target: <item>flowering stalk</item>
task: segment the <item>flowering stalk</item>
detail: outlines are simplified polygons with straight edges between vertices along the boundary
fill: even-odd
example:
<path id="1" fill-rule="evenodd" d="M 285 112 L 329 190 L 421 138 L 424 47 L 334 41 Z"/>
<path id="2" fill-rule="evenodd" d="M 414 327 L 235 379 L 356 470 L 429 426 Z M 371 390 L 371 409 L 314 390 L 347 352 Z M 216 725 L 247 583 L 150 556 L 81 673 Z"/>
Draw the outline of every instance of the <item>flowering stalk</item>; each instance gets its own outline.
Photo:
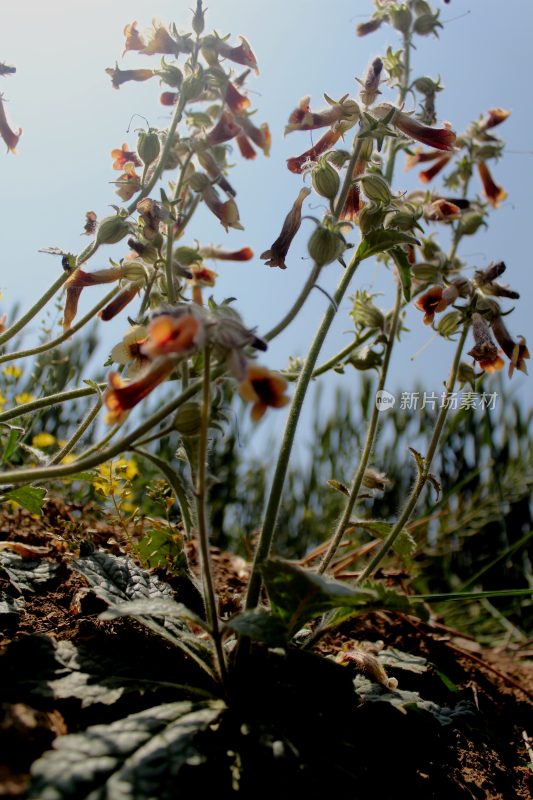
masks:
<path id="1" fill-rule="evenodd" d="M 333 302 L 329 304 L 313 340 L 296 386 L 279 451 L 278 458 L 260 536 L 255 553 L 252 572 L 249 583 L 245 603 L 245 609 L 254 608 L 258 603 L 261 585 L 260 566 L 269 554 L 272 543 L 291 452 L 300 415 L 305 397 L 319 353 L 335 316 L 337 310 L 360 263 L 359 259 L 354 256 L 344 272 L 333 297 Z"/>
<path id="2" fill-rule="evenodd" d="M 204 372 L 202 386 L 202 396 L 200 430 L 196 487 L 196 502 L 198 526 L 198 538 L 200 547 L 201 563 L 201 570 L 207 619 L 215 646 L 220 677 L 224 686 L 227 679 L 227 672 L 218 618 L 217 602 L 214 585 L 213 570 L 210 548 L 206 506 L 207 502 L 207 471 L 208 433 L 211 403 L 210 392 L 211 384 L 210 349 L 207 345 L 204 350 Z"/>
<path id="3" fill-rule="evenodd" d="M 325 572 L 334 556 L 342 540 L 346 529 L 349 525 L 352 512 L 358 497 L 372 452 L 378 425 L 379 411 L 376 403 L 374 403 L 360 462 L 352 480 L 349 495 L 345 507 L 327 551 L 318 569 L 319 575 Z M 377 393 L 384 389 L 402 307 L 402 287 L 398 278 L 397 290 L 392 322 L 388 334 L 378 386 Z"/>
<path id="4" fill-rule="evenodd" d="M 397 521 L 375 555 L 358 578 L 358 584 L 370 578 L 376 570 L 410 519 L 415 508 L 419 497 L 429 477 L 431 466 L 447 416 L 449 405 L 449 400 L 453 392 L 457 378 L 462 353 L 469 329 L 469 324 L 465 322 L 458 344 L 445 390 L 446 395 L 439 411 L 431 439 L 424 460 L 423 466 L 419 473 L 413 489 Z"/>

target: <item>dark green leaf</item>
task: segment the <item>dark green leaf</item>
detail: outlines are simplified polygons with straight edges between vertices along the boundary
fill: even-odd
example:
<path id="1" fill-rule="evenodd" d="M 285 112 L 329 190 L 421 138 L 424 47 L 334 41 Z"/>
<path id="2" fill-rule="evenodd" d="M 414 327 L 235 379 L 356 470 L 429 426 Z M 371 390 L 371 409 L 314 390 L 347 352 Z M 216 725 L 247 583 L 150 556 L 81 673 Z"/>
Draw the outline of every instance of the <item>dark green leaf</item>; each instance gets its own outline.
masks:
<path id="1" fill-rule="evenodd" d="M 327 580 L 321 576 L 279 559 L 271 559 L 263 564 L 261 570 L 274 613 L 286 622 L 290 634 L 295 632 L 308 620 L 318 617 L 327 611 L 341 607 L 363 608 L 377 597 L 373 591 L 366 589 L 356 589 L 339 582 Z"/>
<path id="2" fill-rule="evenodd" d="M 356 259 L 360 261 L 388 250 L 399 245 L 406 244 L 419 244 L 419 241 L 411 235 L 400 231 L 392 230 L 376 230 L 368 233 L 361 242 L 356 253 Z"/>
<path id="3" fill-rule="evenodd" d="M 12 490 L 5 495 L 7 499 L 13 500 L 31 513 L 41 515 L 43 503 L 47 493 L 46 489 L 32 486 L 21 486 Z"/>
<path id="4" fill-rule="evenodd" d="M 178 796 L 179 773 L 183 767 L 200 763 L 203 758 L 195 743 L 196 737 L 216 722 L 224 711 L 224 705 L 220 702 L 198 705 L 181 702 L 154 707 L 107 725 L 90 726 L 86 731 L 56 738 L 53 750 L 46 753 L 32 767 L 33 780 L 28 795 L 28 800 L 125 800 L 147 800 L 151 798 L 170 800 Z"/>
<path id="5" fill-rule="evenodd" d="M 225 623 L 225 627 L 241 635 L 246 636 L 255 641 L 260 641 L 272 647 L 284 647 L 287 641 L 287 625 L 278 617 L 261 610 L 252 610 L 243 612 Z"/>

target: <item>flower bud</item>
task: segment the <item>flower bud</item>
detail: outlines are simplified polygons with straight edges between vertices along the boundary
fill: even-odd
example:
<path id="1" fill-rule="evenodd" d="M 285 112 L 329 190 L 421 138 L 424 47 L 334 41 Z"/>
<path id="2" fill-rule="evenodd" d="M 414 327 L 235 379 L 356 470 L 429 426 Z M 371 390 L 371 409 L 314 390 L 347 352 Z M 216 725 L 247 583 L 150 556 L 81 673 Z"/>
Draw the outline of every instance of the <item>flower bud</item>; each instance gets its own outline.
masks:
<path id="1" fill-rule="evenodd" d="M 125 261 L 121 268 L 123 277 L 133 282 L 138 283 L 145 282 L 148 277 L 148 270 L 146 266 L 140 262 L 136 261 Z"/>
<path id="2" fill-rule="evenodd" d="M 202 192 L 210 186 L 209 178 L 205 174 L 200 172 L 195 172 L 189 179 L 188 184 L 192 191 L 197 192 Z"/>
<path id="3" fill-rule="evenodd" d="M 188 101 L 192 101 L 198 98 L 203 93 L 205 86 L 204 76 L 202 71 L 197 71 L 197 72 L 187 77 L 182 83 L 181 92 L 184 99 Z"/>
<path id="4" fill-rule="evenodd" d="M 393 228 L 404 231 L 412 231 L 417 225 L 417 219 L 419 218 L 420 214 L 403 210 L 396 211 L 392 211 L 387 213 L 384 218 L 383 225 L 385 229 Z"/>
<path id="5" fill-rule="evenodd" d="M 201 261 L 202 258 L 198 249 L 183 246 L 177 248 L 174 252 L 174 258 L 178 261 L 181 266 L 190 266 Z"/>
<path id="6" fill-rule="evenodd" d="M 183 81 L 183 75 L 180 69 L 173 65 L 166 64 L 163 58 L 162 60 L 162 67 L 157 73 L 163 82 L 175 89 L 179 89 Z"/>
<path id="7" fill-rule="evenodd" d="M 415 80 L 413 84 L 414 88 L 419 92 L 426 95 L 435 93 L 441 89 L 440 85 L 427 76 L 423 76 Z"/>
<path id="8" fill-rule="evenodd" d="M 464 362 L 461 362 L 459 366 L 458 373 L 458 380 L 460 387 L 461 387 L 468 383 L 469 385 L 473 387 L 475 382 L 475 370 L 471 365 Z"/>
<path id="9" fill-rule="evenodd" d="M 413 29 L 416 34 L 424 36 L 432 34 L 436 34 L 437 29 L 443 25 L 438 21 L 439 13 L 433 14 L 429 13 L 418 16 L 414 23 Z"/>
<path id="10" fill-rule="evenodd" d="M 374 147 L 374 142 L 371 136 L 364 138 L 361 142 L 361 148 L 359 154 L 358 161 L 368 162 L 372 158 Z"/>
<path id="11" fill-rule="evenodd" d="M 318 194 L 329 199 L 334 199 L 338 192 L 340 185 L 340 179 L 339 174 L 335 168 L 328 162 L 327 158 L 322 158 L 312 173 L 312 183 L 315 190 Z"/>
<path id="12" fill-rule="evenodd" d="M 432 13 L 432 9 L 429 3 L 424 0 L 415 0 L 415 2 L 411 5 L 416 15 L 418 16 L 430 14 Z"/>
<path id="13" fill-rule="evenodd" d="M 370 203 L 361 210 L 358 216 L 358 221 L 360 229 L 363 235 L 365 235 L 381 226 L 385 213 L 386 213 L 382 207 Z"/>
<path id="14" fill-rule="evenodd" d="M 473 211 L 463 214 L 459 223 L 459 228 L 458 232 L 462 235 L 474 235 L 482 225 L 486 225 L 483 215 Z"/>
<path id="15" fill-rule="evenodd" d="M 328 159 L 329 163 L 338 169 L 340 169 L 344 166 L 346 162 L 350 160 L 350 154 L 347 150 L 338 149 L 327 154 Z"/>
<path id="16" fill-rule="evenodd" d="M 201 413 L 200 404 L 193 402 L 187 402 L 178 409 L 174 422 L 174 426 L 178 433 L 185 437 L 194 437 L 199 435 L 201 427 Z"/>
<path id="17" fill-rule="evenodd" d="M 341 256 L 345 248 L 345 242 L 342 236 L 337 232 L 323 225 L 319 225 L 313 233 L 308 243 L 308 250 L 317 267 L 321 267 L 331 263 Z"/>
<path id="18" fill-rule="evenodd" d="M 421 262 L 413 265 L 411 268 L 411 272 L 414 278 L 415 278 L 419 281 L 436 283 L 440 278 L 440 270 L 438 266 L 425 262 Z"/>
<path id="19" fill-rule="evenodd" d="M 192 24 L 192 28 L 194 32 L 197 36 L 201 36 L 205 26 L 205 13 L 202 7 L 202 0 L 197 0 L 196 7 L 193 16 Z"/>
<path id="20" fill-rule="evenodd" d="M 121 215 L 117 214 L 103 219 L 98 225 L 96 233 L 96 245 L 109 244 L 114 244 L 120 242 L 129 232 L 129 226 Z"/>
<path id="21" fill-rule="evenodd" d="M 437 328 L 440 335 L 447 338 L 456 333 L 461 323 L 462 319 L 461 313 L 457 311 L 453 311 L 442 316 L 439 321 Z"/>
<path id="22" fill-rule="evenodd" d="M 141 131 L 138 138 L 137 147 L 137 151 L 140 158 L 145 165 L 148 166 L 158 158 L 160 151 L 160 142 L 158 134 L 154 131 L 150 129 L 149 132 Z"/>
<path id="23" fill-rule="evenodd" d="M 375 352 L 369 347 L 365 347 L 358 351 L 349 358 L 348 362 L 357 369 L 363 371 L 381 367 L 382 363 L 382 356 Z"/>
<path id="24" fill-rule="evenodd" d="M 389 12 L 391 21 L 394 28 L 404 34 L 409 33 L 412 21 L 412 16 L 407 6 L 402 6 Z"/>
<path id="25" fill-rule="evenodd" d="M 355 297 L 353 309 L 351 315 L 356 325 L 363 328 L 374 329 L 378 329 L 383 330 L 385 319 L 383 312 L 372 302 L 372 296 L 365 292 L 358 292 Z"/>
<path id="26" fill-rule="evenodd" d="M 388 204 L 391 199 L 391 195 L 389 186 L 385 178 L 376 173 L 363 175 L 359 178 L 363 191 L 367 198 L 377 203 Z"/>

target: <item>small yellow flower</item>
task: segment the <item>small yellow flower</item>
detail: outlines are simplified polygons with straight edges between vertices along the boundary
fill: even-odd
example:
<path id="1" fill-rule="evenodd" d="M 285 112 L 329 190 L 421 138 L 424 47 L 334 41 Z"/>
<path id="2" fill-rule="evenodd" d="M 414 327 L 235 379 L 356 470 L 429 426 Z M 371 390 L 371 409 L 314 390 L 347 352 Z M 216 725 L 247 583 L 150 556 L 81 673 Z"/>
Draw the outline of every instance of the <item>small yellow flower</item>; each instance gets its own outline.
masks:
<path id="1" fill-rule="evenodd" d="M 62 458 L 61 463 L 63 464 L 67 464 L 71 463 L 75 461 L 75 457 L 73 454 L 69 453 Z"/>
<path id="2" fill-rule="evenodd" d="M 15 402 L 20 405 L 25 404 L 31 402 L 35 399 L 35 396 L 27 392 L 23 392 L 15 396 Z"/>
<path id="3" fill-rule="evenodd" d="M 121 458 L 114 463 L 114 469 L 116 474 L 125 480 L 131 480 L 136 477 L 139 473 L 136 463 L 130 459 Z"/>
<path id="4" fill-rule="evenodd" d="M 5 397 L 1 391 L 0 393 L 0 409 L 3 408 L 3 407 L 6 403 L 7 402 Z"/>
<path id="5" fill-rule="evenodd" d="M 3 370 L 3 374 L 8 377 L 12 377 L 17 379 L 21 376 L 23 371 L 20 367 L 13 365 L 7 365 Z"/>
<path id="6" fill-rule="evenodd" d="M 45 432 L 41 432 L 32 437 L 32 446 L 39 448 L 44 448 L 52 446 L 56 443 L 56 438 L 52 434 Z"/>

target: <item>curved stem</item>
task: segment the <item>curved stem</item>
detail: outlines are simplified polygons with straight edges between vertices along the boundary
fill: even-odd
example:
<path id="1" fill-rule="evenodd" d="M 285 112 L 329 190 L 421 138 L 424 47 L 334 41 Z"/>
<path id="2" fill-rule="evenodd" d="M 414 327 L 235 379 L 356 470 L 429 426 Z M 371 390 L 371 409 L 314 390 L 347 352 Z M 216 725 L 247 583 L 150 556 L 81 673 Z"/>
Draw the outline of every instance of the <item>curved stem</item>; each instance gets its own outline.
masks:
<path id="1" fill-rule="evenodd" d="M 98 392 L 99 389 L 105 389 L 106 384 L 98 384 L 96 388 L 91 387 L 87 388 L 71 390 L 40 398 L 15 407 L 4 412 L 0 413 L 0 422 L 6 422 L 47 407 L 67 402 L 92 395 Z"/>
<path id="2" fill-rule="evenodd" d="M 325 573 L 341 542 L 348 525 L 361 488 L 366 470 L 372 453 L 378 425 L 379 411 L 376 403 L 374 403 L 363 450 L 359 464 L 351 483 L 350 492 L 342 515 L 337 526 L 328 549 L 318 569 L 319 574 Z M 397 290 L 393 316 L 385 350 L 377 391 L 378 392 L 384 389 L 399 322 L 402 305 L 402 290 L 401 283 L 398 277 L 397 284 Z"/>
<path id="3" fill-rule="evenodd" d="M 207 472 L 208 438 L 211 404 L 211 384 L 210 349 L 207 345 L 204 350 L 204 370 L 202 390 L 201 418 L 199 442 L 196 488 L 196 500 L 198 527 L 198 537 L 200 549 L 202 579 L 207 618 L 215 646 L 220 674 L 223 685 L 227 681 L 226 666 L 218 618 L 217 603 L 214 584 L 213 568 L 210 550 L 207 514 Z"/>
<path id="4" fill-rule="evenodd" d="M 177 398 L 173 399 L 161 407 L 143 423 L 109 447 L 104 448 L 103 444 L 110 436 L 90 447 L 90 455 L 83 453 L 75 462 L 47 467 L 36 467 L 29 469 L 19 469 L 7 472 L 0 472 L 0 482 L 18 484 L 33 480 L 45 481 L 65 477 L 83 470 L 88 470 L 118 455 L 148 433 L 154 427 L 164 420 L 173 412 L 201 390 L 202 385 L 201 381 L 196 381 Z M 212 371 L 212 379 L 218 378 L 223 371 L 221 367 Z M 92 389 L 86 394 L 95 393 Z M 35 405 L 37 401 L 26 406 Z"/>
<path id="5" fill-rule="evenodd" d="M 439 412 L 424 461 L 424 465 L 418 476 L 412 491 L 396 523 L 375 555 L 361 574 L 357 583 L 365 581 L 374 573 L 394 543 L 413 513 L 419 497 L 428 479 L 433 458 L 435 454 L 446 419 L 449 405 L 449 399 L 453 391 L 457 377 L 463 348 L 470 325 L 465 322 L 458 344 L 448 380 L 446 384 L 446 394 Z"/>
<path id="6" fill-rule="evenodd" d="M 359 259 L 354 256 L 345 270 L 333 297 L 334 305 L 329 303 L 319 327 L 312 342 L 304 365 L 299 377 L 288 415 L 264 519 L 263 525 L 254 560 L 253 569 L 248 588 L 245 607 L 249 609 L 256 606 L 259 599 L 261 580 L 259 569 L 263 561 L 268 557 L 273 539 L 284 484 L 293 443 L 306 392 L 319 354 L 336 312 L 360 263 Z"/>
<path id="7" fill-rule="evenodd" d="M 27 312 L 16 322 L 11 325 L 4 333 L 0 335 L 0 346 L 7 342 L 21 330 L 30 320 L 34 318 L 37 314 L 57 292 L 63 285 L 70 275 L 69 271 L 65 271 Z"/>
<path id="8" fill-rule="evenodd" d="M 56 338 L 36 347 L 6 354 L 0 357 L 0 364 L 5 362 L 40 354 L 56 347 L 68 339 L 94 317 L 100 310 L 104 308 L 119 291 L 119 287 L 117 286 L 111 291 L 104 298 L 73 326 Z"/>
<path id="9" fill-rule="evenodd" d="M 176 131 L 177 126 L 181 120 L 184 108 L 186 104 L 186 100 L 181 93 L 172 118 L 172 119 L 160 157 L 148 183 L 142 188 L 139 194 L 135 197 L 127 208 L 128 215 L 131 215 L 136 209 L 138 202 L 148 196 L 157 182 L 164 168 L 169 153 L 172 147 L 174 135 Z"/>
<path id="10" fill-rule="evenodd" d="M 278 324 L 262 337 L 265 341 L 270 341 L 277 337 L 295 318 L 304 304 L 316 282 L 321 271 L 321 267 L 317 267 L 315 264 L 305 284 L 290 310 L 287 313 Z"/>
<path id="11" fill-rule="evenodd" d="M 353 341 L 343 349 L 314 369 L 311 377 L 314 378 L 318 377 L 333 368 L 340 362 L 374 335 L 374 331 L 370 330 L 368 332 L 359 338 Z M 283 377 L 290 381 L 294 381 L 298 379 L 299 373 L 291 373 L 283 372 Z"/>
<path id="12" fill-rule="evenodd" d="M 70 439 L 53 457 L 50 462 L 50 465 L 59 464 L 74 448 L 85 432 L 93 422 L 102 406 L 102 399 L 100 396 L 96 403 L 82 421 Z"/>

